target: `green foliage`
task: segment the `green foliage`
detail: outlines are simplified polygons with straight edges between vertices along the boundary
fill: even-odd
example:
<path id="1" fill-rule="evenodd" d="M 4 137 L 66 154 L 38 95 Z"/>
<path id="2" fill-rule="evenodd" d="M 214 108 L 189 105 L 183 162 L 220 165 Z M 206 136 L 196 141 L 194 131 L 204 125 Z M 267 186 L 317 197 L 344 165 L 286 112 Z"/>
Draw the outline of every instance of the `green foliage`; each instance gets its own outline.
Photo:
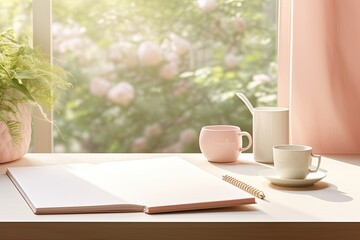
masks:
<path id="1" fill-rule="evenodd" d="M 71 86 L 68 80 L 69 74 L 64 70 L 58 66 L 53 65 L 43 56 L 39 50 L 30 47 L 22 42 L 15 39 L 13 30 L 9 29 L 0 34 L 0 121 L 6 124 L 12 137 L 14 142 L 17 143 L 21 140 L 21 123 L 14 120 L 14 116 L 18 111 L 17 107 L 19 103 L 26 103 L 37 107 L 42 110 L 42 106 L 49 108 L 54 104 L 59 95 L 59 90 L 67 89 Z"/>
<path id="2" fill-rule="evenodd" d="M 202 126 L 210 124 L 231 124 L 239 126 L 245 131 L 252 131 L 251 115 L 241 101 L 235 97 L 235 92 L 244 92 L 255 106 L 276 105 L 276 36 L 277 32 L 276 17 L 276 0 L 217 0 L 216 9 L 207 12 L 201 11 L 196 1 L 190 0 L 175 1 L 161 0 L 129 0 L 123 1 L 105 0 L 101 1 L 89 0 L 75 1 L 74 0 L 53 1 L 54 22 L 58 30 L 54 34 L 54 43 L 55 55 L 61 65 L 74 74 L 77 80 L 73 90 L 63 97 L 65 104 L 61 106 L 56 114 L 57 123 L 65 138 L 55 137 L 56 151 L 75 152 L 199 152 L 197 137 Z M 172 51 L 171 44 L 175 36 L 184 39 L 191 44 L 191 51 L 180 56 L 177 62 L 178 74 L 170 79 L 163 79 L 158 75 L 162 67 L 171 61 L 165 58 L 159 65 L 146 66 L 139 64 L 139 49 L 142 43 L 149 41 L 159 45 L 164 55 Z M 124 81 L 133 86 L 134 96 L 129 104 L 120 104 L 112 101 L 108 94 L 93 93 L 90 87 L 95 78 L 100 78 L 110 84 L 111 88 Z M 234 28 L 234 19 L 243 19 L 246 23 L 245 31 Z M 229 53 L 233 53 L 236 57 L 234 67 L 223 61 Z M 136 59 L 131 66 L 125 61 L 135 53 Z M 112 46 L 118 43 L 126 43 L 124 48 L 113 50 Z M 111 53 L 119 57 L 113 60 Z M 159 131 L 150 132 L 151 128 Z"/>

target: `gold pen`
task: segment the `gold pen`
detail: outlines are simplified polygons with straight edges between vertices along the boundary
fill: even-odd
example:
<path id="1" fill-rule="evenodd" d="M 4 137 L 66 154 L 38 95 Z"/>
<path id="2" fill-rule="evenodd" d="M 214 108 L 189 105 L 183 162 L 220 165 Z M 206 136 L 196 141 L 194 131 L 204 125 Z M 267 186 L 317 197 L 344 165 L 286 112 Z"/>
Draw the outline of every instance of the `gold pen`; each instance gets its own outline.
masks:
<path id="1" fill-rule="evenodd" d="M 264 192 L 261 191 L 256 188 L 237 179 L 228 175 L 224 175 L 223 177 L 222 175 L 222 179 L 227 182 L 249 193 L 261 199 L 264 199 L 265 197 L 265 196 Z"/>

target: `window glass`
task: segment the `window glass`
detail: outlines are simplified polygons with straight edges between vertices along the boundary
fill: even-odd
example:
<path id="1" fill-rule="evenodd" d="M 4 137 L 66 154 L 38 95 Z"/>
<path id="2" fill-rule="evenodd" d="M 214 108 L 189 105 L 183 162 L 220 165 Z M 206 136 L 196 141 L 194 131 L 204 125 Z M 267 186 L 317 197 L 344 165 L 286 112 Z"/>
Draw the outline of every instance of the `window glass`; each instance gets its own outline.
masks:
<path id="1" fill-rule="evenodd" d="M 276 105 L 277 43 L 277 0 L 185 0 L 179 1 L 157 0 L 53 0 L 53 52 L 55 61 L 73 74 L 75 79 L 74 87 L 63 96 L 54 113 L 56 124 L 60 131 L 54 130 L 54 152 L 199 152 L 198 137 L 201 126 L 211 124 L 231 124 L 240 126 L 242 130 L 251 132 L 252 116 L 241 101 L 235 97 L 235 92 L 244 92 L 254 105 L 269 106 Z"/>
<path id="2" fill-rule="evenodd" d="M 2 32 L 7 29 L 10 28 L 14 29 L 17 38 L 27 42 L 31 45 L 32 43 L 32 25 L 31 21 L 32 17 L 32 0 L 0 0 L 0 31 Z"/>

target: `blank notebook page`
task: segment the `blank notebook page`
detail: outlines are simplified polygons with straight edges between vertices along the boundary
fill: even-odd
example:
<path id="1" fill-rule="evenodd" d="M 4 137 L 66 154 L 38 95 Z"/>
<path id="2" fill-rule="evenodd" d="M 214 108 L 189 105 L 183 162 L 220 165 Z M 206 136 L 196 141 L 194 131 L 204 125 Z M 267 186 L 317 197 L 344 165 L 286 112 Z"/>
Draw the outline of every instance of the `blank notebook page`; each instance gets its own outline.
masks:
<path id="1" fill-rule="evenodd" d="M 97 164 L 76 164 L 53 166 L 24 167 L 8 169 L 35 207 L 59 207 L 95 205 L 132 204 L 150 207 L 155 207 L 181 205 L 224 201 L 241 200 L 245 203 L 255 203 L 253 196 L 231 185 L 178 157 L 166 157 L 153 159 L 108 162 Z"/>

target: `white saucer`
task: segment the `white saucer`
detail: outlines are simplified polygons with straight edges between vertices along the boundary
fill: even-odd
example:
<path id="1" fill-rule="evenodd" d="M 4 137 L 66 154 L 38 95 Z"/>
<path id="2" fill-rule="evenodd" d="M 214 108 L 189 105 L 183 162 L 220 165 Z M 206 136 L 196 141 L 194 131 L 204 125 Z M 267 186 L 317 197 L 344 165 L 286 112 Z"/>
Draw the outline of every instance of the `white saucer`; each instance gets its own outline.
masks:
<path id="1" fill-rule="evenodd" d="M 326 177 L 326 173 L 321 171 L 314 172 L 310 172 L 305 179 L 286 179 L 280 178 L 275 169 L 266 169 L 261 171 L 260 170 L 260 175 L 269 180 L 272 184 L 280 186 L 291 187 L 303 187 L 312 185 L 317 182 Z"/>

